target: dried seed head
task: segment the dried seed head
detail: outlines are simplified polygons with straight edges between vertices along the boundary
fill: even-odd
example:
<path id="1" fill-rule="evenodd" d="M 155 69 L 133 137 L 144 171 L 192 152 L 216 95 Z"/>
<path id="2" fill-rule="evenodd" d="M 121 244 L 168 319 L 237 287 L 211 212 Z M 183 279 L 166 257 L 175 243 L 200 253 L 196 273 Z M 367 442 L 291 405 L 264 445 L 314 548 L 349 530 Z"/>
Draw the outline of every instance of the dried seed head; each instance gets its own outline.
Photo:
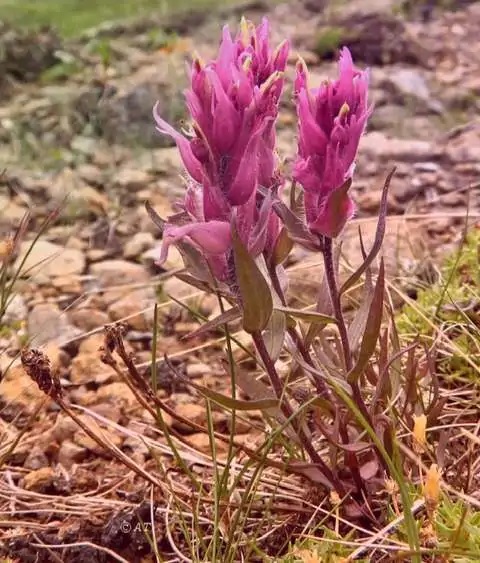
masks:
<path id="1" fill-rule="evenodd" d="M 21 354 L 21 362 L 24 369 L 27 374 L 38 386 L 43 392 L 55 400 L 62 398 L 62 389 L 57 376 L 52 373 L 51 364 L 47 355 L 41 351 L 36 349 L 24 349 Z"/>
<path id="2" fill-rule="evenodd" d="M 426 475 L 424 487 L 424 494 L 426 505 L 427 510 L 430 515 L 435 511 L 438 505 L 441 489 L 440 477 L 440 473 L 437 464 L 432 464 L 428 470 Z"/>
<path id="3" fill-rule="evenodd" d="M 413 448 L 416 453 L 421 453 L 425 448 L 427 442 L 426 439 L 427 417 L 424 414 L 417 416 L 413 416 L 414 420 L 413 435 Z"/>

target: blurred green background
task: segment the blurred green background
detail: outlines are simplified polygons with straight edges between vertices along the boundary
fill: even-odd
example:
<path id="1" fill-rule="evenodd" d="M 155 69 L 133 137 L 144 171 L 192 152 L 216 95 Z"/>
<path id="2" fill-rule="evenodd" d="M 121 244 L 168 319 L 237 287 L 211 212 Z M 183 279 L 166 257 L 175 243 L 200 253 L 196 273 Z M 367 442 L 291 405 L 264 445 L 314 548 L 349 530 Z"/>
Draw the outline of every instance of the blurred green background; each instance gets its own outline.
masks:
<path id="1" fill-rule="evenodd" d="M 176 12 L 195 10 L 232 3 L 232 0 L 0 0 L 0 20 L 7 20 L 18 25 L 26 26 L 53 25 L 65 36 L 73 36 L 89 28 L 94 27 L 107 20 L 114 20 L 133 17 L 146 16 L 153 11 L 157 14 L 171 15 Z"/>

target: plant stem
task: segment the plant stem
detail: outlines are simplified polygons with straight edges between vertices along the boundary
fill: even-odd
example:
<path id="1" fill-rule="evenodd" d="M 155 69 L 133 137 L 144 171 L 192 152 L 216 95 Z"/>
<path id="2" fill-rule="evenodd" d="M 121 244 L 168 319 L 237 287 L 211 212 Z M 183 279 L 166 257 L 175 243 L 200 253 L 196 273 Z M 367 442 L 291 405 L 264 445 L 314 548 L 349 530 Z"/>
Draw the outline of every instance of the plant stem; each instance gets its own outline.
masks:
<path id="1" fill-rule="evenodd" d="M 267 350 L 261 332 L 257 331 L 252 334 L 252 338 L 264 365 L 275 393 L 280 402 L 280 406 L 284 415 L 288 418 L 292 418 L 292 425 L 297 435 L 312 461 L 319 469 L 340 495 L 345 495 L 345 490 L 341 483 L 326 464 L 320 457 L 299 423 L 294 419 L 294 411 L 291 405 L 285 398 L 282 382 L 276 370 L 274 363 Z"/>
<path id="2" fill-rule="evenodd" d="M 333 258 L 333 254 L 332 239 L 325 236 L 323 248 L 323 254 L 325 269 L 325 273 L 328 285 L 335 318 L 336 318 L 341 340 L 345 365 L 347 372 L 351 370 L 353 366 L 352 356 L 345 322 L 342 311 L 340 297 L 338 289 Z"/>
<path id="3" fill-rule="evenodd" d="M 337 284 L 333 255 L 333 248 L 332 239 L 328 237 L 324 237 L 323 244 L 323 255 L 325 268 L 325 272 L 335 318 L 336 318 L 341 340 L 345 366 L 347 373 L 351 371 L 353 367 L 353 360 L 346 326 L 341 305 L 341 299 Z M 362 396 L 360 388 L 357 381 L 351 383 L 353 398 L 363 415 L 373 427 L 371 418 Z"/>
<path id="4" fill-rule="evenodd" d="M 294 343 L 299 353 L 307 364 L 315 368 L 314 364 L 309 351 L 295 328 L 289 327 L 287 331 Z M 286 307 L 287 305 L 286 299 L 279 280 L 275 266 L 270 266 L 269 271 L 270 277 L 272 282 L 273 288 L 279 297 L 282 305 Z M 319 395 L 330 400 L 333 400 L 332 394 L 323 380 L 318 377 L 313 376 L 316 388 Z"/>

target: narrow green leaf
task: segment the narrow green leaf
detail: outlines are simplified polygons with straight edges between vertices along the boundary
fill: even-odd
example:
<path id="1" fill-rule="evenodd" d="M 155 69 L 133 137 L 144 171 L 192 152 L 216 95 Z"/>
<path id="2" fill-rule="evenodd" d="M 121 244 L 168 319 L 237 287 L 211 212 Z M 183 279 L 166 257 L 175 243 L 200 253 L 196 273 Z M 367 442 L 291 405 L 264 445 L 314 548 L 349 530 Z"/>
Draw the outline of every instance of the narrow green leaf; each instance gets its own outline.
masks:
<path id="1" fill-rule="evenodd" d="M 241 318 L 242 314 L 238 307 L 234 307 L 227 310 L 211 320 L 206 322 L 200 327 L 194 331 L 188 334 L 185 338 L 191 338 L 200 336 L 213 330 L 230 322 L 233 322 Z"/>
<path id="2" fill-rule="evenodd" d="M 361 305 L 356 312 L 353 320 L 348 329 L 348 338 L 351 350 L 354 354 L 357 350 L 360 342 L 360 340 L 365 328 L 374 291 L 371 268 L 368 266 L 365 271 L 365 282 L 362 291 Z M 359 233 L 360 243 L 363 260 L 366 261 L 366 254 L 360 228 Z"/>
<path id="3" fill-rule="evenodd" d="M 328 324 L 337 322 L 335 318 L 331 316 L 323 314 L 313 311 L 309 311 L 299 310 L 291 308 L 278 306 L 274 309 L 284 313 L 288 316 L 313 324 Z"/>
<path id="4" fill-rule="evenodd" d="M 265 329 L 271 316 L 273 309 L 273 300 L 270 288 L 265 278 L 253 258 L 245 247 L 240 239 L 234 224 L 232 222 L 232 239 L 235 262 L 235 267 L 241 296 L 243 311 L 243 327 L 246 332 L 251 333 L 261 331 Z"/>
<path id="5" fill-rule="evenodd" d="M 327 276 L 324 273 L 318 292 L 318 297 L 316 307 L 316 312 L 326 315 L 332 315 L 333 309 L 328 284 Z M 311 324 L 307 332 L 305 339 L 305 344 L 307 348 L 311 345 L 314 340 L 322 331 L 325 327 L 325 325 L 317 325 Z M 334 248 L 334 254 L 333 259 L 336 277 L 338 277 L 339 266 L 342 246 L 341 240 Z"/>
<path id="6" fill-rule="evenodd" d="M 231 410 L 248 411 L 258 410 L 263 411 L 273 408 L 279 408 L 279 401 L 276 399 L 244 400 L 236 399 L 224 395 L 210 389 L 209 389 L 195 385 L 195 387 L 204 397 L 209 399 L 222 406 Z"/>
<path id="7" fill-rule="evenodd" d="M 186 268 L 202 281 L 206 282 L 214 286 L 214 280 L 208 263 L 200 251 L 192 245 L 186 242 L 177 241 L 176 246 L 182 257 Z"/>
<path id="8" fill-rule="evenodd" d="M 339 293 L 343 295 L 348 289 L 354 285 L 373 261 L 380 251 L 384 238 L 386 226 L 386 219 L 388 199 L 388 192 L 391 180 L 395 172 L 395 167 L 387 177 L 384 184 L 380 206 L 379 216 L 374 243 L 365 261 L 346 281 L 342 286 Z"/>
<path id="9" fill-rule="evenodd" d="M 211 286 L 204 282 L 193 277 L 188 274 L 180 272 L 175 273 L 175 277 L 191 286 L 206 292 L 206 293 L 210 293 L 212 290 Z"/>
<path id="10" fill-rule="evenodd" d="M 347 379 L 349 383 L 355 382 L 362 373 L 369 360 L 375 351 L 378 338 L 380 332 L 383 313 L 384 289 L 384 263 L 382 258 L 380 265 L 378 277 L 371 303 L 370 308 L 361 343 L 358 361 L 348 375 Z"/>
<path id="11" fill-rule="evenodd" d="M 226 396 L 211 389 L 209 389 L 196 383 L 187 377 L 177 372 L 175 376 L 187 385 L 192 387 L 198 391 L 205 398 L 213 401 L 223 407 L 233 410 L 249 411 L 256 410 L 266 411 L 270 409 L 279 409 L 279 399 L 267 397 L 261 399 L 253 400 L 240 400 L 232 397 Z"/>
<path id="12" fill-rule="evenodd" d="M 276 400 L 273 390 L 259 380 L 254 377 L 249 373 L 244 373 L 241 369 L 237 369 L 236 374 L 236 383 L 241 390 L 247 395 L 251 397 L 259 397 L 263 400 Z M 265 411 L 264 414 L 269 416 L 276 420 L 279 424 L 284 425 L 287 420 L 282 412 L 278 403 L 276 406 Z M 285 430 L 286 434 L 291 441 L 298 445 L 301 445 L 296 434 L 290 426 L 286 425 Z"/>
<path id="13" fill-rule="evenodd" d="M 160 217 L 153 207 L 149 201 L 145 201 L 145 207 L 148 214 L 153 223 L 156 225 L 160 232 L 161 233 L 163 234 L 164 228 L 165 227 L 166 221 Z"/>
<path id="14" fill-rule="evenodd" d="M 404 509 L 405 526 L 410 548 L 414 553 L 411 560 L 416 563 L 421 563 L 421 558 L 419 554 L 419 536 L 414 514 L 413 507 L 409 493 L 406 477 L 402 474 L 402 467 L 400 463 L 397 464 L 387 450 L 377 432 L 369 423 L 351 397 L 348 392 L 335 382 L 334 378 L 329 378 L 330 383 L 334 388 L 336 393 L 369 436 L 386 464 L 393 478 L 398 485 Z M 392 449 L 398 451 L 398 447 L 395 441 L 395 433 L 391 432 L 392 444 Z"/>

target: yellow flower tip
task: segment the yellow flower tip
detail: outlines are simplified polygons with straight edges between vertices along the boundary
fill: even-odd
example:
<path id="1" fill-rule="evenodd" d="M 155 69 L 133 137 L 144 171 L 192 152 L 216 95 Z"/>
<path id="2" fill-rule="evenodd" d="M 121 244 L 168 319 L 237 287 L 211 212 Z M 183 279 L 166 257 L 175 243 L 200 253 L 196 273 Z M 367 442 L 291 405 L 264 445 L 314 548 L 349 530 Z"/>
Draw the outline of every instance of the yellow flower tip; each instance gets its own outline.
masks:
<path id="1" fill-rule="evenodd" d="M 242 16 L 240 24 L 240 39 L 243 45 L 248 46 L 252 37 L 254 37 L 255 31 L 255 25 L 249 20 Z"/>
<path id="2" fill-rule="evenodd" d="M 438 504 L 441 490 L 440 473 L 437 464 L 432 464 L 428 470 L 426 475 L 423 493 L 425 498 L 427 509 L 433 511 Z"/>
<path id="3" fill-rule="evenodd" d="M 279 71 L 276 71 L 272 73 L 260 87 L 260 91 L 264 92 L 266 91 L 274 85 L 276 81 L 280 79 L 283 75 L 283 72 Z"/>
<path id="4" fill-rule="evenodd" d="M 250 68 L 252 64 L 252 58 L 253 57 L 249 56 L 247 57 L 246 57 L 242 65 L 243 70 L 248 71 Z"/>
<path id="5" fill-rule="evenodd" d="M 339 117 L 343 117 L 347 115 L 350 111 L 350 109 L 349 105 L 345 102 L 344 103 L 341 107 L 338 115 Z"/>
<path id="6" fill-rule="evenodd" d="M 414 448 L 416 446 L 422 448 L 427 444 L 426 436 L 427 422 L 427 418 L 424 414 L 417 416 L 413 415 L 414 421 L 413 432 L 414 444 Z"/>
<path id="7" fill-rule="evenodd" d="M 193 54 L 193 64 L 198 67 L 199 70 L 203 68 L 205 66 L 204 63 L 204 62 L 201 57 L 197 51 L 196 50 Z"/>
<path id="8" fill-rule="evenodd" d="M 302 72 L 307 75 L 308 75 L 308 70 L 307 65 L 305 61 L 301 55 L 297 54 L 297 58 L 296 67 L 298 71 Z"/>

